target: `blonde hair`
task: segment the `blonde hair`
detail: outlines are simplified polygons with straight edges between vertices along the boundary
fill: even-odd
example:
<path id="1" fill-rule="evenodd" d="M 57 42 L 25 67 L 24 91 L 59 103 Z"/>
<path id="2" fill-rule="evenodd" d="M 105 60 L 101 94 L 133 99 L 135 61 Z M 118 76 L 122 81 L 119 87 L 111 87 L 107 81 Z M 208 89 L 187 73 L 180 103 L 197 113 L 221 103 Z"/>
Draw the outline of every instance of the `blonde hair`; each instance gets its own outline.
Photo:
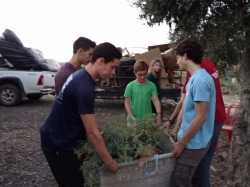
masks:
<path id="1" fill-rule="evenodd" d="M 156 78 L 160 78 L 161 76 L 161 69 L 159 72 L 155 72 L 154 70 L 154 66 L 156 63 L 160 63 L 161 65 L 161 60 L 157 58 L 155 59 L 153 59 L 150 64 L 149 70 L 149 74 L 150 73 Z"/>
<path id="2" fill-rule="evenodd" d="M 134 65 L 134 72 L 137 73 L 139 71 L 144 71 L 144 70 L 148 71 L 149 68 L 147 63 L 146 62 L 142 60 L 140 60 L 136 61 L 136 63 Z"/>

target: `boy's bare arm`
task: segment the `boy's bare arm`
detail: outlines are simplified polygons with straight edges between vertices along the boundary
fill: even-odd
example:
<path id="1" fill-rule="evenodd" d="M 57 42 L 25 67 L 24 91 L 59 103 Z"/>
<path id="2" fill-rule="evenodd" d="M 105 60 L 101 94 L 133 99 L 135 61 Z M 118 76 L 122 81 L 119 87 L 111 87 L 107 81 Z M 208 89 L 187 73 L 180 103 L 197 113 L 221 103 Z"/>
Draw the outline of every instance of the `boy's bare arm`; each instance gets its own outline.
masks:
<path id="1" fill-rule="evenodd" d="M 161 105 L 160 101 L 158 97 L 158 95 L 154 95 L 153 97 L 152 95 L 152 98 L 154 105 L 156 109 L 157 115 L 157 124 L 161 125 L 162 123 L 161 114 L 162 116 L 161 111 Z"/>
<path id="2" fill-rule="evenodd" d="M 177 105 L 173 113 L 170 118 L 171 120 L 175 120 L 178 116 L 182 108 L 183 104 L 183 103 L 185 99 L 186 94 L 183 93 L 180 100 Z"/>
<path id="3" fill-rule="evenodd" d="M 172 129 L 172 133 L 174 141 L 177 141 L 177 137 L 178 131 L 181 125 L 182 121 L 182 108 L 181 108 L 178 116 L 177 119 L 176 123 L 173 130 Z M 166 125 L 165 123 L 164 127 Z"/>
<path id="4" fill-rule="evenodd" d="M 117 162 L 114 160 L 112 158 L 106 146 L 101 134 L 100 133 L 97 127 L 95 115 L 93 114 L 82 114 L 81 117 L 83 123 L 86 131 L 87 136 L 94 148 L 107 166 L 111 171 L 116 171 L 118 168 Z"/>
<path id="5" fill-rule="evenodd" d="M 178 119 L 181 118 L 182 114 L 181 116 L 180 114 L 182 107 L 186 94 L 183 93 L 180 100 L 177 105 L 174 111 L 169 119 L 173 121 L 177 118 L 177 121 L 182 121 Z M 164 128 L 169 129 L 171 128 L 171 124 L 170 121 L 168 121 L 164 124 Z M 177 122 L 176 125 L 174 126 L 177 126 Z"/>
<path id="6" fill-rule="evenodd" d="M 130 98 L 125 97 L 125 106 L 126 112 L 130 115 L 132 115 L 132 112 L 130 106 Z"/>
<path id="7" fill-rule="evenodd" d="M 130 101 L 131 99 L 127 97 L 125 97 L 125 108 L 132 122 L 135 123 L 135 118 L 132 113 L 130 106 Z"/>
<path id="8" fill-rule="evenodd" d="M 153 97 L 152 95 L 152 98 L 154 105 L 156 109 L 157 114 L 161 114 L 161 104 L 159 100 L 158 95 L 154 95 Z"/>
<path id="9" fill-rule="evenodd" d="M 199 130 L 205 121 L 206 119 L 206 113 L 208 105 L 208 102 L 195 102 L 195 110 L 196 114 L 183 137 L 179 141 L 184 144 L 186 145 L 189 141 Z"/>

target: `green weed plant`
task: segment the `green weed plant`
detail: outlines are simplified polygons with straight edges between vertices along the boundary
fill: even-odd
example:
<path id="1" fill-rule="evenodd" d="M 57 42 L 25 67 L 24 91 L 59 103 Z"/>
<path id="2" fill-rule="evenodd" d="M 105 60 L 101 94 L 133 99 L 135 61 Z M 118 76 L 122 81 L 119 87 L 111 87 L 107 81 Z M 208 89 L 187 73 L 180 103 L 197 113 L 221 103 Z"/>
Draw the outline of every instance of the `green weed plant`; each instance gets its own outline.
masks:
<path id="1" fill-rule="evenodd" d="M 113 159 L 114 159 L 119 163 L 125 162 L 129 162 L 140 158 L 140 155 L 149 155 L 150 153 L 149 148 L 156 148 L 160 153 L 164 153 L 166 149 L 166 142 L 169 135 L 164 131 L 162 127 L 156 124 L 156 116 L 149 114 L 142 119 L 136 121 L 136 124 L 127 127 L 124 123 L 124 118 L 113 119 L 109 121 L 107 126 L 105 127 L 102 135 L 109 151 Z M 74 153 L 85 153 L 86 156 L 81 166 L 81 170 L 84 172 L 85 182 L 85 187 L 95 187 L 100 186 L 99 181 L 98 170 L 106 168 L 105 164 L 94 149 L 91 143 L 87 141 L 81 141 Z"/>

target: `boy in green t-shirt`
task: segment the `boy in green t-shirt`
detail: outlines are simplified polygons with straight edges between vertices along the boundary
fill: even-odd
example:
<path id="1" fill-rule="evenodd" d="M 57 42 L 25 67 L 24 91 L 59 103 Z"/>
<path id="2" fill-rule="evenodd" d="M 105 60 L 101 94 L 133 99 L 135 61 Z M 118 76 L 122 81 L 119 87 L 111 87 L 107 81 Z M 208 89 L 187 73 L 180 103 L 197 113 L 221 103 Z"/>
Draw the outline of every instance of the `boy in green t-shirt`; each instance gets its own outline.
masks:
<path id="1" fill-rule="evenodd" d="M 146 114 L 148 114 L 152 113 L 151 100 L 152 100 L 156 109 L 157 115 L 157 124 L 161 124 L 161 105 L 158 96 L 157 92 L 156 87 L 153 82 L 147 81 L 148 66 L 146 62 L 141 60 L 140 60 L 135 63 L 134 68 L 134 73 L 137 79 L 133 81 L 128 84 L 125 91 L 124 95 L 125 99 L 125 108 L 128 114 L 128 119 L 127 117 L 128 125 L 130 125 L 136 122 L 136 120 L 143 118 Z"/>

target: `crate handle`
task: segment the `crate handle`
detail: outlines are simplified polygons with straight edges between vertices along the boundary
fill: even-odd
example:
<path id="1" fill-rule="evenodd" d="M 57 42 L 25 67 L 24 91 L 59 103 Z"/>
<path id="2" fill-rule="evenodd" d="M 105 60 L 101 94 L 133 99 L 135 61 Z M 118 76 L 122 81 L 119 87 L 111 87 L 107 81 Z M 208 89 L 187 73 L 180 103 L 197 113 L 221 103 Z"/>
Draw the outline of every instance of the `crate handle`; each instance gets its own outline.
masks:
<path id="1" fill-rule="evenodd" d="M 155 154 L 153 158 L 153 159 L 155 163 L 155 171 L 151 172 L 148 172 L 148 170 L 147 161 L 146 164 L 144 166 L 144 171 L 146 175 L 153 175 L 157 173 L 158 169 L 158 154 Z"/>

